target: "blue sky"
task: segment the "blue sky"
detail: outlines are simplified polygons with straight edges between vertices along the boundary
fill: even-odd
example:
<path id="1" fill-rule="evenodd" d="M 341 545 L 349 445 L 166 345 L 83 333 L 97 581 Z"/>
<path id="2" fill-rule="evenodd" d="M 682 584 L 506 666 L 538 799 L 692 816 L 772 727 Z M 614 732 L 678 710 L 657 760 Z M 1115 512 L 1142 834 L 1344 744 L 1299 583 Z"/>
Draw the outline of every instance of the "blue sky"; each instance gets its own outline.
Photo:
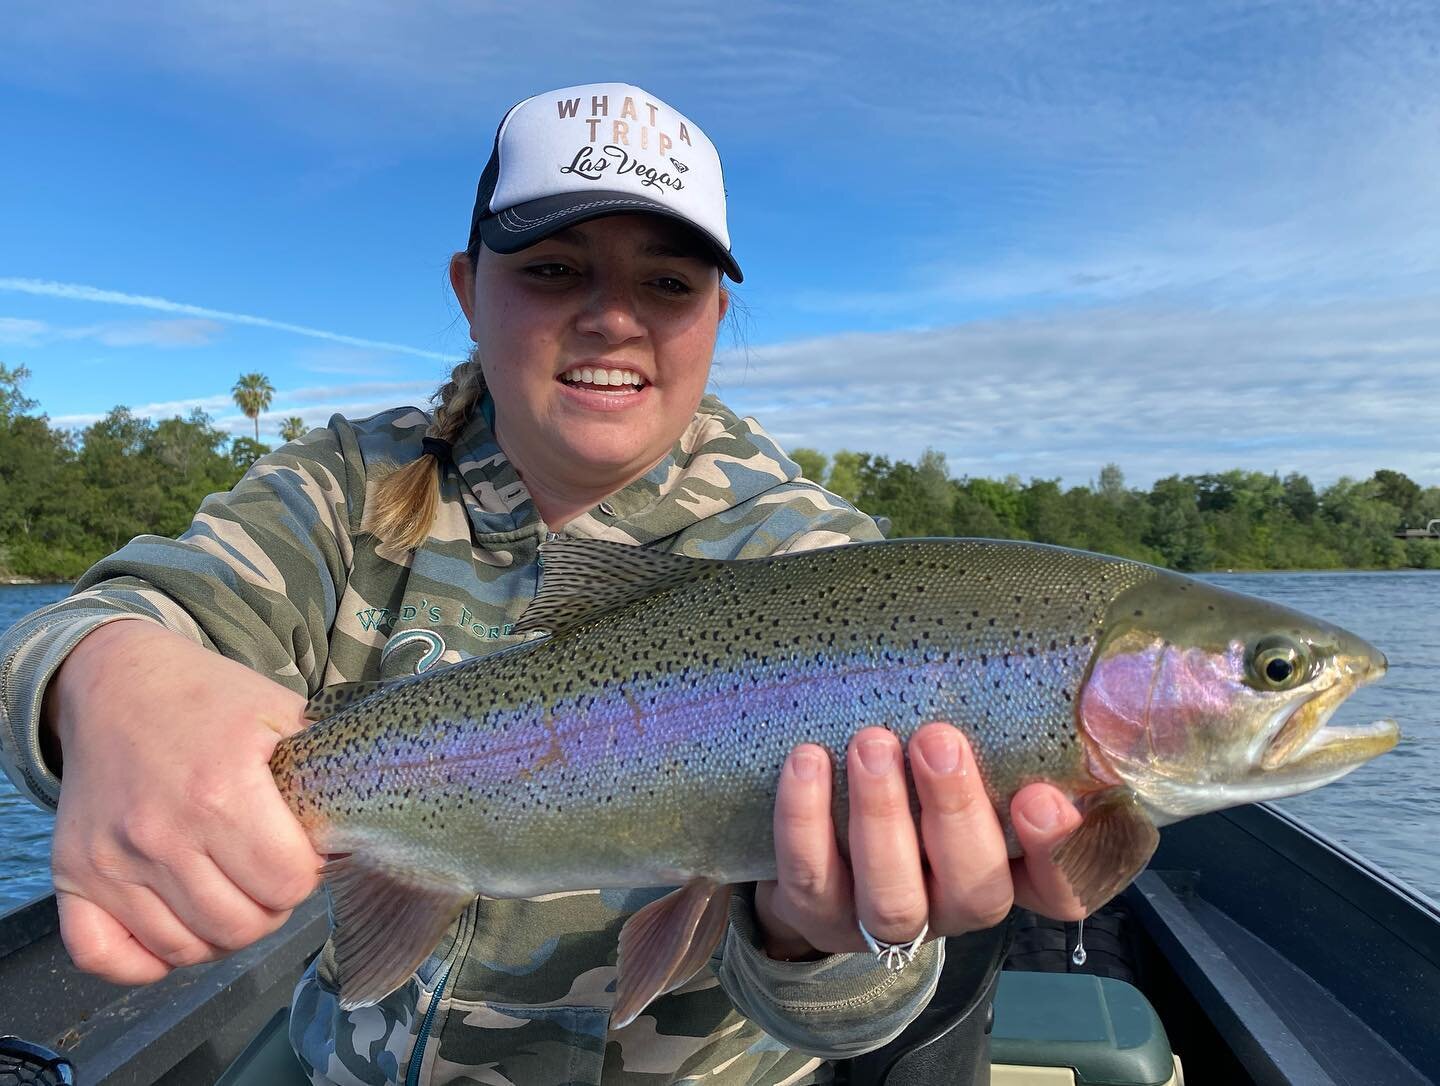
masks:
<path id="1" fill-rule="evenodd" d="M 743 348 L 723 336 L 712 387 L 787 443 L 915 456 L 927 445 L 945 451 L 955 473 L 1090 480 L 1111 460 L 1137 485 L 1169 473 L 1241 468 L 1304 472 L 1321 482 L 1389 466 L 1440 485 L 1440 13 L 1428 2 L 1154 3 L 676 4 L 635 8 L 558 1 L 504 11 L 497 4 L 182 0 L 162 6 L 10 1 L 0 18 L 0 359 L 33 371 L 29 391 L 55 421 L 80 426 L 121 402 L 155 417 L 200 406 L 237 433 L 250 429 L 228 398 L 240 371 L 267 372 L 278 392 L 261 432 L 292 413 L 314 422 L 426 398 L 467 343 L 444 277 L 448 254 L 465 241 L 474 186 L 504 108 L 541 89 L 600 79 L 637 82 L 703 124 L 726 162 L 734 250 L 745 268 Z"/>

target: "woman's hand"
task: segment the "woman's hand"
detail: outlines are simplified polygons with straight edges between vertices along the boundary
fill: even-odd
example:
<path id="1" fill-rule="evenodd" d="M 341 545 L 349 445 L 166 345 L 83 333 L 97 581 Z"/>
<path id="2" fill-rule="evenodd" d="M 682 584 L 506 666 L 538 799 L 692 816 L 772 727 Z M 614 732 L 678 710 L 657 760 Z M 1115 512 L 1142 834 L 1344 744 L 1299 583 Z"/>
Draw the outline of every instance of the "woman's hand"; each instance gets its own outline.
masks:
<path id="1" fill-rule="evenodd" d="M 1014 902 L 1055 919 L 1078 920 L 1086 913 L 1049 857 L 1054 847 L 1080 823 L 1080 815 L 1057 788 L 1035 783 L 1018 792 L 1011 805 L 1012 824 L 1026 855 L 1012 861 L 965 736 L 951 724 L 931 723 L 918 730 L 909 743 L 910 765 L 922 812 L 918 835 L 912 814 L 902 751 L 895 735 L 881 728 L 866 728 L 852 739 L 847 754 L 849 794 L 849 864 L 840 856 L 831 814 L 831 764 L 825 749 L 809 744 L 797 746 L 785 763 L 774 815 L 778 879 L 757 886 L 756 907 L 768 955 L 783 961 L 866 948 L 856 918 L 881 942 L 910 943 L 928 921 L 930 936 L 958 935 L 1002 922 Z"/>
<path id="2" fill-rule="evenodd" d="M 248 945 L 279 927 L 316 886 L 320 859 L 279 794 L 267 765 L 277 740 L 303 728 L 304 699 L 263 676 L 148 621 L 122 620 L 103 625 L 76 645 L 47 690 L 44 718 L 60 745 L 64 771 L 51 853 L 62 938 L 76 966 L 115 983 L 136 984 L 157 981 L 175 967 L 213 960 Z"/>

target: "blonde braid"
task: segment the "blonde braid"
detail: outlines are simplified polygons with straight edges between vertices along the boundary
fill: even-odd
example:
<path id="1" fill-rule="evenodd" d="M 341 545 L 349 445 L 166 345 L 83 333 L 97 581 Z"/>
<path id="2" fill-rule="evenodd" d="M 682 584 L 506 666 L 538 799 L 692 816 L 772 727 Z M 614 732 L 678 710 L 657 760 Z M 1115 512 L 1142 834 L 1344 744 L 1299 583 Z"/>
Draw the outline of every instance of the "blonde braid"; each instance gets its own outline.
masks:
<path id="1" fill-rule="evenodd" d="M 443 467 L 433 453 L 426 452 L 406 465 L 392 468 L 378 480 L 364 516 L 363 528 L 391 547 L 415 549 L 425 541 L 437 514 L 439 502 L 439 484 Z M 425 435 L 451 443 L 460 436 L 484 390 L 483 372 L 473 349 L 470 358 L 454 368 L 449 380 L 433 396 L 438 402 L 433 421 Z"/>

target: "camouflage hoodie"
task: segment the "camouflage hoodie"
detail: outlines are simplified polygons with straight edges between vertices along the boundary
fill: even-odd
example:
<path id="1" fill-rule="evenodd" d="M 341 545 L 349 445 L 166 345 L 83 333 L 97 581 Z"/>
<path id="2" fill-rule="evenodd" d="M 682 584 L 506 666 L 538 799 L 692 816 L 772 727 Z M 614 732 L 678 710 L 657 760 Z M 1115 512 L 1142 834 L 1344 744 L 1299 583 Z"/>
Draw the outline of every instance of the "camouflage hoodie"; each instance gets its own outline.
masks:
<path id="1" fill-rule="evenodd" d="M 415 459 L 430 419 L 418 409 L 403 408 L 360 421 L 340 419 L 260 459 L 231 493 L 208 497 L 180 540 L 141 536 L 88 572 L 68 599 L 21 620 L 0 643 L 0 757 L 14 782 L 44 805 L 55 806 L 59 783 L 39 754 L 37 727 L 43 688 L 75 642 L 106 621 L 138 617 L 167 626 L 308 696 L 336 682 L 403 676 L 514 644 L 511 628 L 538 589 L 538 546 L 550 534 L 480 410 L 443 466 L 440 510 L 428 540 L 414 552 L 387 549 L 360 528 L 374 468 Z M 752 900 L 737 894 L 727 935 L 709 968 L 621 1030 L 609 1030 L 617 934 L 627 916 L 664 890 L 566 893 L 532 900 L 477 900 L 413 978 L 378 1006 L 347 1013 L 338 1009 L 328 947 L 297 986 L 290 1036 L 315 1084 L 431 1083 L 533 1086 L 691 1081 L 761 1084 L 829 1082 L 828 1060 L 871 1050 L 897 1035 L 933 994 L 944 950 L 935 941 L 902 973 L 888 973 L 868 955 L 838 955 L 806 964 L 772 962 L 757 946 Z M 878 538 L 873 521 L 799 475 L 798 468 L 762 430 L 708 396 L 664 462 L 567 526 L 564 533 L 713 558 L 752 557 Z"/>

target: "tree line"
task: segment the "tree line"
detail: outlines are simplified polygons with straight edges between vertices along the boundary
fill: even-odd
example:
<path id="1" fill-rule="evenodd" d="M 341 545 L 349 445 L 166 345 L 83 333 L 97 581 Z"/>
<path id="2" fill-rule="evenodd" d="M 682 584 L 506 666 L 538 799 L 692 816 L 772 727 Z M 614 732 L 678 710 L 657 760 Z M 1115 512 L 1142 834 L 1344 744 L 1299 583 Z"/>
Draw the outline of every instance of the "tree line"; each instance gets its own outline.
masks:
<path id="1" fill-rule="evenodd" d="M 862 452 L 842 451 L 830 457 L 806 448 L 793 453 L 807 475 L 873 515 L 890 518 L 892 536 L 961 535 L 1032 540 L 1122 555 L 1182 570 L 1302 568 L 1440 568 L 1440 541 L 1395 539 L 1394 531 L 1440 517 L 1440 487 L 1423 488 L 1398 471 L 1380 470 L 1364 482 L 1346 478 L 1318 491 L 1305 476 L 1242 471 L 1165 477 L 1146 490 L 1128 487 L 1119 468 L 1108 464 L 1091 485 L 1065 488 L 1055 479 L 951 477 L 943 454 L 928 450 L 915 463 Z M 156 421 L 119 406 L 80 432 L 53 426 L 22 390 L 28 371 L 0 365 L 0 576 L 69 580 L 138 534 L 181 534 L 205 495 L 230 488 L 266 448 L 257 421 L 274 394 L 263 374 L 244 374 L 233 390 L 238 406 L 255 424 L 255 436 L 231 437 L 202 412 Z M 288 418 L 277 431 L 287 441 L 304 432 L 300 418 Z"/>
<path id="2" fill-rule="evenodd" d="M 1028 540 L 1113 554 L 1189 572 L 1223 569 L 1440 569 L 1440 539 L 1396 539 L 1395 531 L 1440 518 L 1440 487 L 1424 488 L 1397 470 L 1381 469 L 1364 481 L 1345 477 L 1318 491 L 1305 475 L 1238 470 L 1161 478 L 1147 490 L 1127 487 L 1121 468 L 1108 463 L 1090 485 L 1065 488 L 1055 479 L 951 477 L 944 454 L 928 449 L 914 463 L 861 452 L 841 451 L 830 457 L 804 447 L 791 453 L 807 475 L 872 515 L 890 518 L 892 536 L 968 536 Z"/>
<path id="3" fill-rule="evenodd" d="M 155 421 L 120 406 L 79 432 L 53 426 L 24 392 L 28 369 L 0 364 L 0 576 L 69 581 L 136 535 L 149 533 L 173 536 L 183 531 L 206 494 L 229 489 L 268 447 L 257 436 L 232 438 L 202 412 Z M 248 373 L 234 387 L 236 402 L 248 417 L 257 418 L 274 393 L 262 375 Z M 300 419 L 283 420 L 287 440 L 305 430 Z"/>

